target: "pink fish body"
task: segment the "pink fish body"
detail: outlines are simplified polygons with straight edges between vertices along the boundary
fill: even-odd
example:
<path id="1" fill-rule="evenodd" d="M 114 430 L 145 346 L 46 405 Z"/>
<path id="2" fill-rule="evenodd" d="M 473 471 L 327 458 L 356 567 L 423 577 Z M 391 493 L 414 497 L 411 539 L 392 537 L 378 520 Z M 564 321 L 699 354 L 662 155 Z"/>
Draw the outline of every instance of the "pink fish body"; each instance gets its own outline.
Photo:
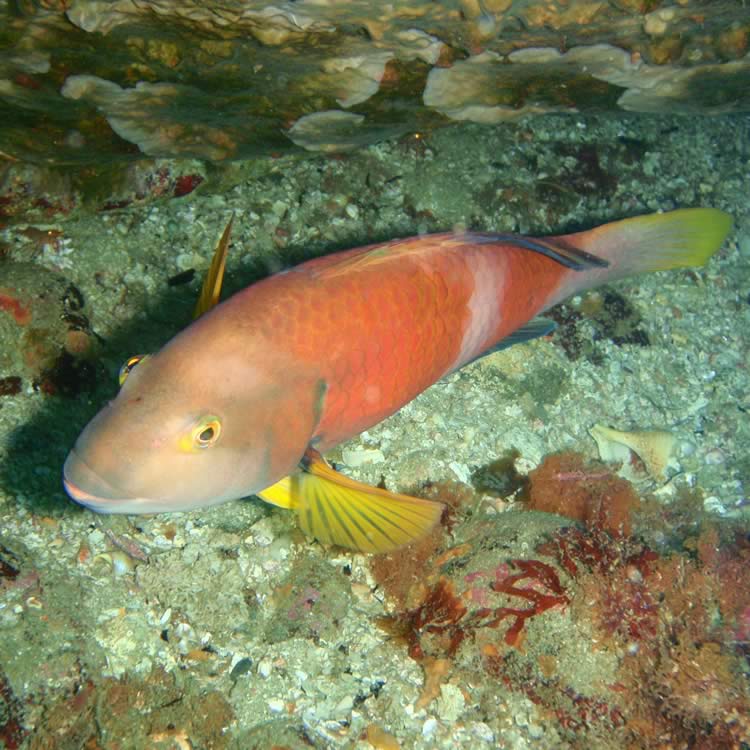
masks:
<path id="1" fill-rule="evenodd" d="M 324 451 L 374 425 L 403 406 L 431 384 L 507 339 L 541 312 L 575 292 L 630 273 L 703 263 L 720 246 L 732 223 L 727 215 L 713 209 L 693 209 L 617 222 L 586 232 L 538 241 L 503 236 L 435 234 L 356 249 L 309 261 L 244 289 L 197 320 L 132 371 L 117 397 L 94 418 L 79 438 L 64 468 L 66 490 L 77 501 L 104 512 L 155 512 L 195 508 L 256 493 L 298 471 L 307 450 Z M 559 251 L 563 259 L 550 257 L 546 250 Z"/>

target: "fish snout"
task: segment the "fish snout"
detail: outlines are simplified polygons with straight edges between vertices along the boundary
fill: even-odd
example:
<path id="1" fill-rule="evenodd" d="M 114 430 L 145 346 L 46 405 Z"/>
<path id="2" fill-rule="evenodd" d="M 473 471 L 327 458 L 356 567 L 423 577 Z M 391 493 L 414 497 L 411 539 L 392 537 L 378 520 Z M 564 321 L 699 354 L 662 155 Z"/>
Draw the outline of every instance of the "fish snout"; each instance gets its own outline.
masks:
<path id="1" fill-rule="evenodd" d="M 63 484 L 66 492 L 76 502 L 98 512 L 111 512 L 115 509 L 108 506 L 116 503 L 120 499 L 113 487 L 94 471 L 73 449 L 67 457 L 63 469 Z"/>

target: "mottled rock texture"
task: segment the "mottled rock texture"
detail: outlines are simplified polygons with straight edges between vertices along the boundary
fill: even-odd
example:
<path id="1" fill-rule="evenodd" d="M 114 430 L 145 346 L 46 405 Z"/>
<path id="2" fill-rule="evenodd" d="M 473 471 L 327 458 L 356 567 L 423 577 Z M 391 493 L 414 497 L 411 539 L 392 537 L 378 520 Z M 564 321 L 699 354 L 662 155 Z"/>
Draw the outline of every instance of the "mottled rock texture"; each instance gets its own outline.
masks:
<path id="1" fill-rule="evenodd" d="M 620 109 L 644 112 L 722 113 L 750 109 L 750 7 L 742 0 L 413 0 L 389 3 L 369 0 L 83 0 L 0 0 L 0 164 L 26 163 L 82 167 L 120 162 L 146 157 L 185 157 L 215 162 L 299 149 L 339 152 L 386 137 L 430 129 L 457 120 L 496 123 L 539 112 Z"/>

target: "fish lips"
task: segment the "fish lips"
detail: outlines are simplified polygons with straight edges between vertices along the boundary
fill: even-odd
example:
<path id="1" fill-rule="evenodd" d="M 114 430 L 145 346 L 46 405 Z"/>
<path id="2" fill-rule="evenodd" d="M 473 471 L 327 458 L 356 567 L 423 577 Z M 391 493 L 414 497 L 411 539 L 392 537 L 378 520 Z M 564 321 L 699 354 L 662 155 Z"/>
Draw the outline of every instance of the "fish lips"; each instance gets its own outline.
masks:
<path id="1" fill-rule="evenodd" d="M 67 457 L 63 469 L 63 485 L 66 492 L 74 501 L 94 511 L 101 513 L 138 513 L 138 504 L 142 501 L 138 498 L 126 498 L 119 496 L 115 489 L 94 471 L 73 449 Z"/>

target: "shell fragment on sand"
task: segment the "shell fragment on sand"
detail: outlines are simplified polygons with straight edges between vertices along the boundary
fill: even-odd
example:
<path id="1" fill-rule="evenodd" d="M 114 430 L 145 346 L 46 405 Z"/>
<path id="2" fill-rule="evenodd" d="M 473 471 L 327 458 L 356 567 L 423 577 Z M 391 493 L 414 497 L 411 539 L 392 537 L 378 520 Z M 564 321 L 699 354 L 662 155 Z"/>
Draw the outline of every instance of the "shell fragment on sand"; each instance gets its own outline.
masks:
<path id="1" fill-rule="evenodd" d="M 649 476 L 659 481 L 667 478 L 666 472 L 672 461 L 676 443 L 675 437 L 671 432 L 662 430 L 622 431 L 610 428 L 598 423 L 588 431 L 596 442 L 600 458 L 606 462 L 622 462 L 625 468 L 630 464 L 631 453 L 636 455 L 643 463 Z"/>

